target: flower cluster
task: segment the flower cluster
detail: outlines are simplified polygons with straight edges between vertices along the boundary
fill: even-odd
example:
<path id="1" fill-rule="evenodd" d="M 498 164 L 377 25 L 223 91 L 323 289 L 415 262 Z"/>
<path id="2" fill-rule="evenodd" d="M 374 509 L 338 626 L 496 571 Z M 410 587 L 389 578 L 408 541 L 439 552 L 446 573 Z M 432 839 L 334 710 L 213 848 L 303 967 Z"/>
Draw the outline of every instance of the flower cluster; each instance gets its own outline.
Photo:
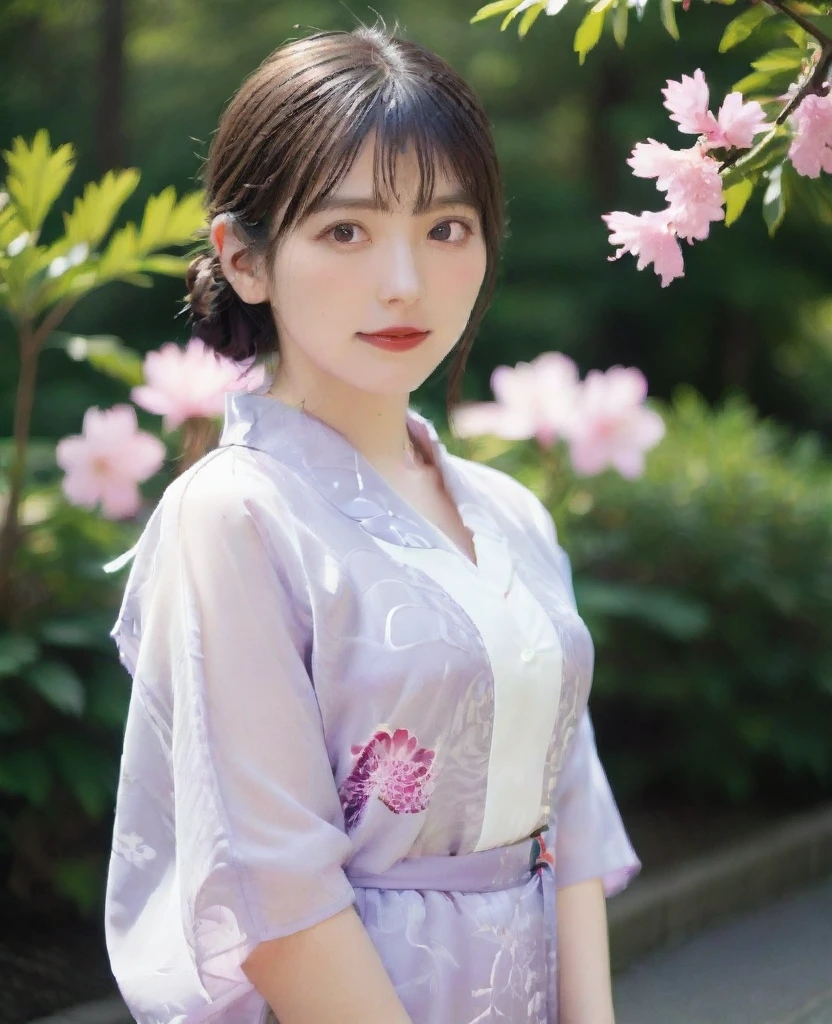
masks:
<path id="1" fill-rule="evenodd" d="M 798 174 L 813 178 L 819 177 L 821 170 L 832 174 L 832 90 L 823 96 L 812 94 L 805 97 L 794 112 L 792 117 L 793 137 L 788 156 Z"/>
<path id="2" fill-rule="evenodd" d="M 62 483 L 64 495 L 72 504 L 93 508 L 100 504 L 102 515 L 113 520 L 136 515 L 142 501 L 138 485 L 156 473 L 163 465 L 166 453 L 165 444 L 152 434 L 139 430 L 135 407 L 122 403 L 108 410 L 89 408 L 83 419 L 82 433 L 61 439 L 56 448 L 56 461 L 65 474 Z M 238 364 L 215 353 L 198 338 L 191 338 L 185 350 L 171 342 L 146 355 L 144 362 L 145 385 L 133 389 L 130 395 L 136 404 L 162 417 L 165 430 L 174 430 L 189 419 L 215 417 L 223 413 L 226 391 L 254 389 L 263 382 L 263 368 Z"/>
<path id="3" fill-rule="evenodd" d="M 536 438 L 541 446 L 549 447 L 560 438 L 567 443 L 572 467 L 579 476 L 594 475 L 611 466 L 627 479 L 635 479 L 643 473 L 645 453 L 656 445 L 665 434 L 664 422 L 656 412 L 643 406 L 648 393 L 646 379 L 638 369 L 615 366 L 604 372 L 591 370 L 581 383 L 575 363 L 563 353 L 549 352 L 541 355 L 530 363 L 520 362 L 515 367 L 499 366 L 493 372 L 490 385 L 497 401 L 459 404 L 454 412 L 451 423 L 459 436 L 470 437 L 483 434 L 492 434 L 507 439 Z"/>
<path id="4" fill-rule="evenodd" d="M 692 77 L 683 75 L 680 82 L 669 81 L 663 92 L 665 106 L 681 132 L 699 136 L 693 147 L 678 151 L 652 139 L 636 145 L 628 162 L 636 176 L 656 179 L 657 188 L 666 194 L 668 206 L 662 211 L 649 211 L 637 216 L 619 210 L 603 216 L 610 231 L 610 243 L 621 246 L 610 259 L 616 260 L 627 251 L 637 256 L 639 270 L 652 263 L 663 287 L 685 273 L 680 239 L 691 242 L 707 238 L 712 222 L 724 220 L 724 196 L 718 161 L 710 152 L 716 149 L 750 149 L 756 134 L 768 128 L 763 109 L 757 101 L 745 102 L 738 92 L 727 95 L 716 117 L 709 109 L 709 88 L 703 72 L 698 68 Z"/>

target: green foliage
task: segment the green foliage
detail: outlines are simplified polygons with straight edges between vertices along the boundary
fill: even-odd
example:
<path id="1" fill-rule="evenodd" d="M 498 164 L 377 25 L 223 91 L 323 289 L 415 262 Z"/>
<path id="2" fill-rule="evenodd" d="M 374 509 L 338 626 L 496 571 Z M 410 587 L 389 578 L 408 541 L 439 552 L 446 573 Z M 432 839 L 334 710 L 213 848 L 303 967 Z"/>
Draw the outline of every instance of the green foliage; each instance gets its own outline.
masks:
<path id="1" fill-rule="evenodd" d="M 758 420 L 748 404 L 737 397 L 713 413 L 696 393 L 682 388 L 666 418 L 669 432 L 650 456 L 644 477 L 632 483 L 611 472 L 582 481 L 566 507 L 555 508 L 562 540 L 572 557 L 579 605 L 597 645 L 594 704 L 601 718 L 618 723 L 604 738 L 613 775 L 629 795 L 647 794 L 663 787 L 678 794 L 738 801 L 765 795 L 770 779 L 776 778 L 781 792 L 798 798 L 808 784 L 819 789 L 832 783 L 832 750 L 827 739 L 832 712 L 832 662 L 828 626 L 832 610 L 832 465 L 809 434 L 793 442 L 782 429 Z"/>
<path id="2" fill-rule="evenodd" d="M 762 23 L 774 13 L 772 9 L 761 1 L 745 10 L 732 20 L 726 27 L 718 48 L 720 53 L 724 53 L 750 37 Z"/>
<path id="3" fill-rule="evenodd" d="M 586 56 L 599 42 L 602 34 L 607 12 L 616 0 L 599 0 L 590 9 L 583 19 L 576 32 L 573 43 L 573 49 L 578 53 L 580 65 L 584 63 Z"/>
<path id="4" fill-rule="evenodd" d="M 107 850 L 96 841 L 115 800 L 120 744 L 129 696 L 129 683 L 108 633 L 114 619 L 123 578 L 108 577 L 101 568 L 114 552 L 130 547 L 136 528 L 100 519 L 98 515 L 62 504 L 52 484 L 30 490 L 24 503 L 25 541 L 17 556 L 18 589 L 21 599 L 16 621 L 7 623 L 0 640 L 0 846 L 19 853 L 19 870 L 36 872 L 27 882 L 48 887 L 86 912 L 93 912 L 100 894 Z M 28 865 L 24 844 L 32 842 L 53 853 Z"/>
<path id="5" fill-rule="evenodd" d="M 39 244 L 40 231 L 49 212 L 59 198 L 75 166 L 73 146 L 66 144 L 53 151 L 47 131 L 39 130 L 30 144 L 19 136 L 4 154 L 8 167 L 0 219 L 0 308 L 5 307 L 15 319 L 30 319 L 44 314 L 59 303 L 68 308 L 83 295 L 105 283 L 119 280 L 146 286 L 150 283 L 149 273 L 183 277 L 187 260 L 161 251 L 189 243 L 204 222 L 203 195 L 195 191 L 178 200 L 172 186 L 148 199 L 140 225 L 131 222 L 113 231 L 116 217 L 139 183 L 138 170 L 108 171 L 99 183 L 89 183 L 64 218 L 64 233 L 48 246 Z"/>

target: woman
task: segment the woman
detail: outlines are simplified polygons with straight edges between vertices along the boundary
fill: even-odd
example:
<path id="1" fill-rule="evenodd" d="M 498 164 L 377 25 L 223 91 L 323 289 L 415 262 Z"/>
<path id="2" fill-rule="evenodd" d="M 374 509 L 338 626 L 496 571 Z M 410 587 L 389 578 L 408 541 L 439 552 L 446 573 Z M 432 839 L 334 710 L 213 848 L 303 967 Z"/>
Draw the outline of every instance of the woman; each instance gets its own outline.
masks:
<path id="1" fill-rule="evenodd" d="M 468 350 L 492 292 L 503 226 L 498 168 L 487 118 L 467 85 L 438 56 L 376 28 L 320 34 L 278 48 L 234 96 L 213 139 L 206 174 L 211 251 L 193 261 L 188 279 L 195 330 L 218 351 L 237 359 L 267 359 L 270 371 L 258 392 L 229 394 L 221 443 L 169 486 L 142 535 L 113 635 L 133 679 L 107 891 L 106 930 L 113 971 L 131 1011 L 142 1024 L 312 1024 L 474 1024 L 485 1021 L 605 1024 L 613 1020 L 604 897 L 622 888 L 639 869 L 599 761 L 587 708 L 593 661 L 592 643 L 575 608 L 568 563 L 545 508 L 524 486 L 502 472 L 449 455 L 430 422 L 409 408 L 409 395 L 452 353 L 449 405 L 454 403 Z"/>

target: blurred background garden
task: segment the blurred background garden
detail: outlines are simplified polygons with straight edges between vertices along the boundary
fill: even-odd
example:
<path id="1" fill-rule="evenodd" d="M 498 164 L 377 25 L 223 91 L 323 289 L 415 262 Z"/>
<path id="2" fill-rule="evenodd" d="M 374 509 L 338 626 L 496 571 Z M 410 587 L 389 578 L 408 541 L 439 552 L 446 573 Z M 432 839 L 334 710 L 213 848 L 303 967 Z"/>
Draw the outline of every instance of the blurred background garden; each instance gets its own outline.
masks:
<path id="1" fill-rule="evenodd" d="M 550 460 L 533 441 L 518 445 L 457 439 L 448 432 L 441 372 L 412 399 L 433 420 L 451 449 L 509 469 L 551 503 L 563 544 L 572 558 L 578 604 L 596 643 L 596 671 L 591 707 L 603 760 L 647 873 L 832 796 L 832 457 L 832 206 L 797 194 L 773 239 L 760 215 L 759 193 L 733 226 L 715 225 L 708 240 L 685 250 L 685 276 L 666 287 L 629 257 L 612 263 L 604 212 L 649 207 L 652 189 L 625 165 L 635 141 L 676 135 L 660 100 L 666 81 L 702 68 L 719 97 L 748 73 L 758 42 L 718 54 L 717 41 L 736 10 L 716 4 L 679 5 L 680 41 L 671 40 L 650 3 L 621 51 L 608 31 L 580 67 L 571 42 L 582 12 L 571 6 L 521 39 L 492 21 L 469 25 L 478 5 L 464 0 L 375 0 L 373 7 L 317 0 L 7 0 L 0 7 L 0 149 L 47 131 L 53 148 L 71 144 L 76 166 L 42 226 L 42 240 L 55 239 L 85 186 L 115 169 L 137 169 L 115 224 L 150 223 L 146 203 L 155 195 L 162 224 L 137 260 L 147 265 L 82 295 L 45 339 L 38 365 L 25 478 L 20 481 L 20 528 L 3 591 L 0 630 L 0 964 L 0 1022 L 21 1020 L 112 991 L 99 925 L 129 681 L 109 637 L 128 568 L 106 573 L 103 566 L 132 546 L 157 499 L 187 458 L 188 425 L 168 433 L 169 459 L 142 487 L 143 504 L 135 516 L 115 519 L 65 500 L 55 450 L 60 439 L 80 433 L 85 411 L 129 402 L 146 353 L 189 339 L 180 256 L 192 226 L 200 168 L 222 107 L 244 79 L 279 43 L 298 35 L 383 18 L 449 60 L 475 86 L 492 118 L 503 166 L 510 227 L 495 300 L 472 351 L 463 394 L 468 401 L 489 401 L 491 371 L 555 350 L 572 357 L 581 373 L 621 365 L 642 370 L 667 431 L 636 480 L 611 470 L 576 479 L 565 495 L 552 486 Z M 0 303 L 0 486 L 5 504 L 13 490 L 15 400 L 21 374 L 19 322 Z M 158 416 L 138 407 L 139 426 L 159 433 Z"/>

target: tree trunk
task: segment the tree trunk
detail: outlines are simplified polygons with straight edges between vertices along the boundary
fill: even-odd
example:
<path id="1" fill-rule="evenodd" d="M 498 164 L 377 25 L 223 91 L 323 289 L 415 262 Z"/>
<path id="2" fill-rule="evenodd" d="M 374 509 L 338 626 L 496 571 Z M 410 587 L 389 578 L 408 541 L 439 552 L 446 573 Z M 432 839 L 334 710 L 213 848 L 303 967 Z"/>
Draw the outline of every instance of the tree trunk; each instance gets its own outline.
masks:
<path id="1" fill-rule="evenodd" d="M 97 112 L 96 121 L 97 159 L 100 172 L 125 167 L 124 106 L 126 0 L 101 0 L 100 35 L 100 51 L 98 67 Z"/>

